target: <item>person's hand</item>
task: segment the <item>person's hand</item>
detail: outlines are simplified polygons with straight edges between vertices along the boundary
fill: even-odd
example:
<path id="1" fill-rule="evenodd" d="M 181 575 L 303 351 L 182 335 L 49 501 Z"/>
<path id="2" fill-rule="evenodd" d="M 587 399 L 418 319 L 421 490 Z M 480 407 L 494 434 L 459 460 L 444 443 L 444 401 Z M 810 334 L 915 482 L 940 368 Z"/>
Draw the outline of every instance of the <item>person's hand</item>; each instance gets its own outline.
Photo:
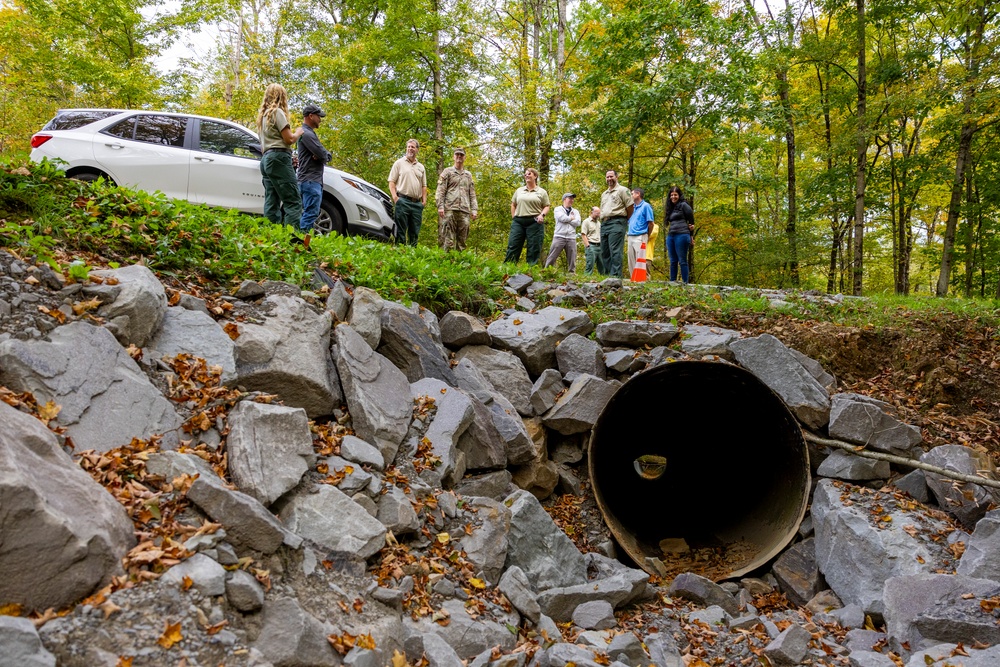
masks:
<path id="1" fill-rule="evenodd" d="M 536 218 L 536 222 L 539 224 L 543 224 L 544 222 L 544 216 L 540 214 Z"/>
<path id="2" fill-rule="evenodd" d="M 299 158 L 297 153 L 292 153 L 292 158 L 293 168 L 297 168 L 299 164 Z"/>
<path id="3" fill-rule="evenodd" d="M 445 212 L 444 208 L 438 208 L 438 211 L 439 217 L 444 217 L 445 213 Z"/>
<path id="4" fill-rule="evenodd" d="M 470 219 L 474 220 L 477 219 L 478 215 L 478 213 L 474 213 L 476 212 L 470 214 Z"/>

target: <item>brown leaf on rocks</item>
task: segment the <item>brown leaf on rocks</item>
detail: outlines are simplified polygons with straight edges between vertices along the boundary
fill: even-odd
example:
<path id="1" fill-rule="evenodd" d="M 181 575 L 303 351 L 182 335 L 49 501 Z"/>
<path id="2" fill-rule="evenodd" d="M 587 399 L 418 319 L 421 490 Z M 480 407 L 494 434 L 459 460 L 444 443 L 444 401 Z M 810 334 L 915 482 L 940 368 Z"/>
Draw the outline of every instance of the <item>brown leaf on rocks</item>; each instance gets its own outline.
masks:
<path id="1" fill-rule="evenodd" d="M 41 282 L 34 276 L 30 276 L 23 281 L 26 283 L 32 285 L 37 285 Z"/>
<path id="2" fill-rule="evenodd" d="M 121 607 L 115 604 L 109 600 L 98 606 L 97 608 L 101 610 L 104 614 L 105 619 L 109 618 L 112 614 L 122 609 Z"/>
<path id="3" fill-rule="evenodd" d="M 334 635 L 332 634 L 327 637 L 328 641 L 334 649 L 342 656 L 347 654 L 355 645 L 357 637 L 346 632 L 341 635 Z"/>
<path id="4" fill-rule="evenodd" d="M 172 624 L 167 620 L 165 630 L 157 640 L 157 644 L 168 650 L 178 643 L 183 640 L 183 636 L 181 632 L 181 623 L 179 622 Z"/>
<path id="5" fill-rule="evenodd" d="M 119 656 L 116 663 L 116 667 L 132 667 L 134 658 L 131 656 Z"/>
<path id="6" fill-rule="evenodd" d="M 81 316 L 87 312 L 98 308 L 101 304 L 100 300 L 94 297 L 93 299 L 76 302 L 71 306 L 73 311 L 77 316 Z"/>
<path id="7" fill-rule="evenodd" d="M 221 631 L 228 623 L 227 619 L 220 622 L 206 627 L 205 630 L 208 635 L 214 635 Z"/>
<path id="8" fill-rule="evenodd" d="M 38 418 L 47 425 L 51 420 L 55 419 L 61 410 L 61 406 L 57 405 L 54 402 L 50 401 L 43 406 L 39 406 L 38 413 Z"/>
<path id="9" fill-rule="evenodd" d="M 17 603 L 7 603 L 0 606 L 0 616 L 22 616 L 24 611 L 21 605 Z"/>
<path id="10" fill-rule="evenodd" d="M 182 579 L 181 590 L 186 591 L 190 589 L 193 585 L 193 580 L 188 576 L 184 576 Z"/>
<path id="11" fill-rule="evenodd" d="M 223 328 L 224 332 L 234 341 L 238 339 L 240 335 L 239 328 L 237 324 L 233 322 L 228 322 Z"/>
<path id="12" fill-rule="evenodd" d="M 66 319 L 66 315 L 61 311 L 57 309 L 53 310 L 41 305 L 37 307 L 39 311 L 52 317 L 57 320 L 60 324 L 65 323 Z"/>

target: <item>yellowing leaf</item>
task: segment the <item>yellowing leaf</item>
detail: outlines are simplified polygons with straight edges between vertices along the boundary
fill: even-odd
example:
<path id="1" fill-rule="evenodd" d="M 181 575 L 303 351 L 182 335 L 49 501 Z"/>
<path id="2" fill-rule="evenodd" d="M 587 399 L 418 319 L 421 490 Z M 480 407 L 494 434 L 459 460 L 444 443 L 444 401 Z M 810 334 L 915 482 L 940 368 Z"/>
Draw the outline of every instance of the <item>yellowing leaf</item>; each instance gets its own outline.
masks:
<path id="1" fill-rule="evenodd" d="M 482 580 L 478 578 L 470 578 L 469 582 L 471 586 L 477 589 L 486 589 L 486 583 Z"/>
<path id="2" fill-rule="evenodd" d="M 39 419 L 40 419 L 47 424 L 58 415 L 61 410 L 61 406 L 58 405 L 51 401 L 49 401 L 44 406 L 40 406 L 38 412 Z"/>
<path id="3" fill-rule="evenodd" d="M 408 664 L 404 655 L 399 652 L 398 650 L 394 650 L 392 658 L 392 667 L 408 667 Z"/>
<path id="4" fill-rule="evenodd" d="M 448 544 L 450 541 L 450 535 L 446 532 L 441 532 L 436 537 L 437 541 L 441 544 Z"/>
<path id="5" fill-rule="evenodd" d="M 20 604 L 14 603 L 9 603 L 0 605 L 0 616 L 21 616 L 23 612 L 23 609 Z"/>
<path id="6" fill-rule="evenodd" d="M 172 624 L 168 621 L 162 635 L 158 638 L 157 643 L 165 649 L 169 649 L 176 644 L 183 640 L 183 636 L 181 632 L 181 623 L 179 622 Z"/>

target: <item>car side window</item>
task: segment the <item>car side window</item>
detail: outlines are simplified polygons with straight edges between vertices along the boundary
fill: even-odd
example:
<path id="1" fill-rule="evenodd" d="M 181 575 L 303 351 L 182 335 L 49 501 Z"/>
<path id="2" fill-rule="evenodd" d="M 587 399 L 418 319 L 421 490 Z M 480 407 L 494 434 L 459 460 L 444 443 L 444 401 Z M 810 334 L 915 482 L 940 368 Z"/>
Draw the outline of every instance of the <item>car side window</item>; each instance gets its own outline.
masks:
<path id="1" fill-rule="evenodd" d="M 243 130 L 226 124 L 209 121 L 200 120 L 200 128 L 199 149 L 206 152 L 229 155 L 254 159 L 258 159 L 257 155 L 250 149 L 250 145 L 257 142 L 257 137 Z"/>
<path id="2" fill-rule="evenodd" d="M 104 130 L 104 133 L 121 138 L 130 140 L 133 138 L 135 129 L 136 121 L 136 117 L 130 117 Z"/>
<path id="3" fill-rule="evenodd" d="M 181 117 L 150 115 L 139 115 L 137 119 L 134 140 L 143 142 L 167 146 L 183 147 L 185 131 L 188 119 Z"/>
<path id="4" fill-rule="evenodd" d="M 70 130 L 78 128 L 120 113 L 119 111 L 111 110 L 71 110 L 58 112 L 56 116 L 44 126 L 43 130 Z"/>

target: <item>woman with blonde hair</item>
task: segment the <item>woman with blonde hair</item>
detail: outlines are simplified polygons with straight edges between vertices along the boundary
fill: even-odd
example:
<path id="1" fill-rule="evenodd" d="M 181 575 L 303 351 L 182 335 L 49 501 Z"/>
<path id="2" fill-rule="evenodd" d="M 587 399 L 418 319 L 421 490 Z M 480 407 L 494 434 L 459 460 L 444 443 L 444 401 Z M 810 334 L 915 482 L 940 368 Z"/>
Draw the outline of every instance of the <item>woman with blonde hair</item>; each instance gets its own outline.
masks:
<path id="1" fill-rule="evenodd" d="M 544 234 L 545 215 L 550 211 L 550 200 L 546 190 L 537 185 L 539 173 L 535 168 L 527 168 L 524 174 L 525 185 L 518 188 L 512 196 L 511 205 L 512 220 L 504 263 L 515 263 L 519 261 L 522 249 L 527 243 L 526 261 L 530 264 L 538 264 L 540 259 Z"/>
<path id="2" fill-rule="evenodd" d="M 263 153 L 260 165 L 264 189 L 264 215 L 272 222 L 291 225 L 297 231 L 302 213 L 302 204 L 295 171 L 293 167 L 291 147 L 303 133 L 302 127 L 292 132 L 290 128 L 287 93 L 281 84 L 271 83 L 266 88 L 257 119 L 257 127 Z"/>

